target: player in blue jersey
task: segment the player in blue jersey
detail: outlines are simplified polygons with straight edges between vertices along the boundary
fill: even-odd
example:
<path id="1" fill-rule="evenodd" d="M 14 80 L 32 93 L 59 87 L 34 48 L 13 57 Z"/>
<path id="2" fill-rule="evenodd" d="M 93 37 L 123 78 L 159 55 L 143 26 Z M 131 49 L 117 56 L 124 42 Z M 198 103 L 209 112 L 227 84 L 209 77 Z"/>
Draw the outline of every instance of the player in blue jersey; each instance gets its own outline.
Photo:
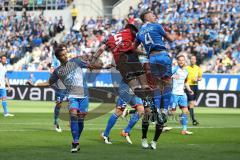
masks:
<path id="1" fill-rule="evenodd" d="M 71 152 L 74 153 L 79 151 L 80 149 L 79 144 L 79 140 L 84 127 L 84 118 L 86 115 L 88 111 L 88 93 L 86 80 L 83 73 L 82 68 L 99 69 L 103 68 L 99 65 L 95 64 L 87 64 L 84 62 L 79 58 L 74 58 L 69 60 L 68 61 L 66 48 L 60 46 L 55 50 L 55 54 L 56 58 L 60 61 L 61 65 L 55 69 L 53 73 L 50 77 L 48 81 L 43 83 L 33 84 L 29 82 L 30 85 L 37 86 L 49 86 L 55 83 L 60 79 L 66 87 L 68 95 L 69 105 L 70 120 L 72 137 L 73 139 Z"/>
<path id="2" fill-rule="evenodd" d="M 194 94 L 187 82 L 188 72 L 185 67 L 185 58 L 183 55 L 179 55 L 177 58 L 177 60 L 178 66 L 177 66 L 173 68 L 173 77 L 172 75 L 173 80 L 172 99 L 173 103 L 172 104 L 172 110 L 175 111 L 176 111 L 176 107 L 179 106 L 182 111 L 182 113 L 180 116 L 180 121 L 182 125 L 183 128 L 182 129 L 181 134 L 185 135 L 189 135 L 193 134 L 193 133 L 187 130 L 188 120 L 187 113 L 188 115 L 188 102 L 186 94 L 184 91 L 184 87 L 189 93 L 190 94 Z"/>
<path id="3" fill-rule="evenodd" d="M 157 23 L 155 15 L 150 11 L 143 11 L 140 16 L 141 19 L 144 23 L 140 30 L 137 34 L 136 38 L 137 40 L 136 45 L 142 43 L 149 57 L 150 71 L 157 83 L 154 96 L 155 99 L 163 99 L 159 101 L 163 101 L 167 103 L 171 102 L 170 101 L 171 87 L 172 65 L 172 60 L 168 54 L 164 43 L 163 38 L 171 42 L 174 40 L 169 33 L 165 32 L 161 24 Z M 143 148 L 148 148 L 148 144 L 147 141 L 146 136 L 148 129 L 148 122 L 144 123 L 142 129 L 143 134 L 142 139 L 142 144 Z M 151 143 L 151 148 L 156 150 L 156 144 L 159 137 L 162 131 L 163 125 L 162 123 L 156 126 L 157 135 Z M 155 104 L 156 107 L 159 104 Z M 167 105 L 169 104 L 164 104 Z"/>

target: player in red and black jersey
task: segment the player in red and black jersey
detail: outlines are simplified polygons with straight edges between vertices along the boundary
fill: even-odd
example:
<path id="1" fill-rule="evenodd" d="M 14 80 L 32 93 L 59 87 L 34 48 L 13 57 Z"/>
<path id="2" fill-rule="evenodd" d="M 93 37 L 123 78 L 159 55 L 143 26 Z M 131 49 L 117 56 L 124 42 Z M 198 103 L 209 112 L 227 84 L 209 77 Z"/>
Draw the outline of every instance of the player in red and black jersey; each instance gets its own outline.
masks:
<path id="1" fill-rule="evenodd" d="M 110 50 L 113 55 L 115 61 L 116 67 L 116 68 L 121 74 L 124 82 L 129 85 L 130 88 L 136 93 L 142 97 L 142 94 L 138 94 L 142 91 L 147 90 L 149 89 L 149 85 L 147 83 L 145 72 L 141 63 L 138 58 L 139 54 L 143 54 L 143 52 L 135 48 L 135 40 L 136 34 L 138 30 L 135 26 L 131 24 L 127 24 L 124 29 L 120 31 L 114 35 L 109 36 L 107 40 L 101 45 L 94 57 L 97 58 L 105 51 L 103 50 Z M 139 86 L 141 86 L 141 90 L 139 92 Z"/>
<path id="2" fill-rule="evenodd" d="M 139 53 L 143 53 L 134 48 L 135 36 L 138 30 L 135 26 L 131 24 L 127 24 L 124 29 L 115 34 L 116 35 L 109 36 L 107 40 L 103 43 L 94 56 L 95 57 L 93 61 L 97 59 L 105 50 L 109 50 L 113 55 L 116 65 L 116 69 L 120 72 L 122 76 L 122 80 L 119 87 L 119 100 L 118 100 L 115 112 L 110 117 L 107 124 L 105 131 L 101 135 L 104 140 L 106 144 L 111 144 L 109 138 L 109 134 L 111 129 L 117 121 L 118 117 L 122 115 L 123 113 L 123 102 L 129 103 L 136 111 L 132 116 L 127 126 L 123 131 L 121 135 L 125 137 L 128 143 L 132 143 L 130 136 L 130 132 L 133 127 L 141 117 L 144 113 L 144 109 L 142 99 L 135 95 L 135 90 L 139 89 L 143 89 L 147 88 L 147 82 L 145 72 L 141 63 L 139 60 L 138 55 Z"/>

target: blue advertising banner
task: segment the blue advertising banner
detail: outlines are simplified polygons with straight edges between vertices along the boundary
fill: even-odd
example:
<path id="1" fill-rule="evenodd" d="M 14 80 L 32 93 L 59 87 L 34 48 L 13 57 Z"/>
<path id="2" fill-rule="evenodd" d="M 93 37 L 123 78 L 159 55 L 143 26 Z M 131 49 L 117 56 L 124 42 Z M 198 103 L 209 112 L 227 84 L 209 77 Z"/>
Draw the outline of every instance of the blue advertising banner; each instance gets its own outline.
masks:
<path id="1" fill-rule="evenodd" d="M 199 89 L 202 90 L 207 90 L 232 91 L 240 91 L 240 75 L 217 74 L 203 74 L 203 79 L 199 83 Z M 86 72 L 86 78 L 88 82 L 88 86 L 91 87 L 109 87 L 118 86 L 119 81 L 120 83 L 121 78 L 120 74 L 117 72 L 98 72 L 100 73 L 92 72 Z M 33 72 L 15 71 L 13 72 L 8 72 L 7 74 L 7 78 L 8 76 L 11 85 L 24 85 L 27 81 L 31 79 L 34 82 L 40 82 L 47 81 L 51 73 L 47 72 Z"/>

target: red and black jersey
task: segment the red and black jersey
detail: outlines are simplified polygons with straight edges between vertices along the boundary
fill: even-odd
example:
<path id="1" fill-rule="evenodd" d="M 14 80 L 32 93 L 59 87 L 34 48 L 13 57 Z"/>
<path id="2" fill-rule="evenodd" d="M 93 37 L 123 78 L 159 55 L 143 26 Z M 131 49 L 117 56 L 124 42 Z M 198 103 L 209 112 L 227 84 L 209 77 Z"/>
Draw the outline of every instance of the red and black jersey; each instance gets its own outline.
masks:
<path id="1" fill-rule="evenodd" d="M 106 44 L 109 49 L 113 54 L 115 62 L 117 65 L 119 58 L 119 54 L 130 51 L 134 49 L 133 44 L 135 40 L 135 36 L 131 31 L 130 29 L 125 29 L 121 31 L 116 33 L 116 34 L 111 36 L 107 39 Z"/>

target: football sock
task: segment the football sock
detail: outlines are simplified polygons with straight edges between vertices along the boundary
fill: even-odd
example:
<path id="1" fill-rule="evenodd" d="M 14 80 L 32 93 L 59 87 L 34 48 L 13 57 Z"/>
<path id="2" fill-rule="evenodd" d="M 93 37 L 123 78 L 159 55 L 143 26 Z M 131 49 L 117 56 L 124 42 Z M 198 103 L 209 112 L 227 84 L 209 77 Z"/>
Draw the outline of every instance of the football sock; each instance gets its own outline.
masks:
<path id="1" fill-rule="evenodd" d="M 79 132 L 79 136 L 78 138 L 79 140 L 84 127 L 84 119 L 79 119 L 78 122 Z"/>
<path id="2" fill-rule="evenodd" d="M 108 123 L 104 132 L 104 136 L 107 136 L 108 137 L 112 128 L 115 124 L 118 118 L 118 117 L 114 112 L 110 117 L 108 121 Z"/>
<path id="3" fill-rule="evenodd" d="M 163 128 L 164 127 L 160 124 L 156 124 L 155 129 L 155 133 L 153 141 L 156 141 L 157 142 L 162 132 Z"/>
<path id="4" fill-rule="evenodd" d="M 71 114 L 70 117 L 71 115 L 71 131 L 73 139 L 73 143 L 78 143 L 79 137 L 80 137 L 79 132 L 78 117 L 74 115 Z"/>
<path id="5" fill-rule="evenodd" d="M 7 104 L 6 100 L 3 100 L 2 103 L 3 108 L 4 112 L 4 114 L 7 114 L 8 112 L 7 108 Z"/>
<path id="6" fill-rule="evenodd" d="M 57 125 L 58 124 L 58 120 L 60 111 L 60 107 L 59 107 L 56 105 L 54 109 L 54 124 Z"/>
<path id="7" fill-rule="evenodd" d="M 193 108 L 189 108 L 189 110 L 192 121 L 195 121 L 194 113 L 194 109 Z"/>
<path id="8" fill-rule="evenodd" d="M 132 115 L 127 127 L 126 127 L 124 131 L 126 132 L 124 133 L 130 133 L 131 130 L 140 118 L 140 115 L 137 113 L 136 113 Z"/>
<path id="9" fill-rule="evenodd" d="M 149 122 L 148 121 L 144 121 L 143 119 L 142 124 L 142 139 L 147 138 L 147 134 L 149 126 Z"/>
<path id="10" fill-rule="evenodd" d="M 181 114 L 181 118 L 180 116 L 181 120 L 180 121 L 182 125 L 183 129 L 183 130 L 187 130 L 187 122 L 188 124 L 187 114 Z"/>

